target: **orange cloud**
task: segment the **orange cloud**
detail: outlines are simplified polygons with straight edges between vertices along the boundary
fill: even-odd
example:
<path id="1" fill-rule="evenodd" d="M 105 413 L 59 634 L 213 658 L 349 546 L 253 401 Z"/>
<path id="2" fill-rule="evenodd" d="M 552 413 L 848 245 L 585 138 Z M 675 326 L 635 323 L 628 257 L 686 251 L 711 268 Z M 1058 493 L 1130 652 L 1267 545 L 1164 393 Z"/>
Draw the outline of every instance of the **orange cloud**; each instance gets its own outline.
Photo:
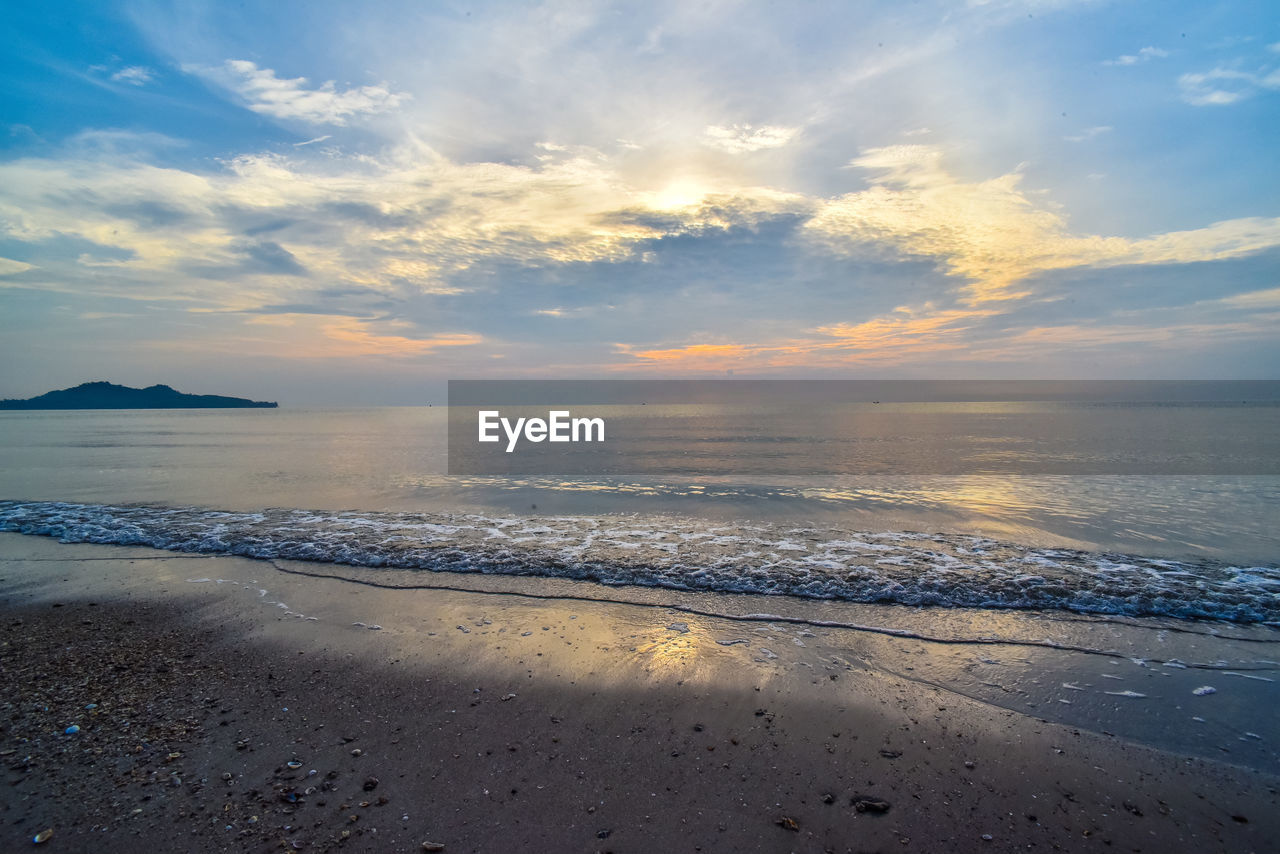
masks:
<path id="1" fill-rule="evenodd" d="M 424 338 L 378 333 L 359 321 L 345 320 L 325 325 L 322 330 L 331 342 L 336 341 L 339 345 L 328 344 L 314 354 L 323 356 L 380 355 L 415 355 L 427 353 L 446 347 L 474 346 L 484 341 L 483 336 L 467 333 L 450 333 L 434 335 Z"/>
<path id="2" fill-rule="evenodd" d="M 635 351 L 624 347 L 624 352 L 641 359 L 660 362 L 685 360 L 691 358 L 728 358 L 741 357 L 758 351 L 758 348 L 734 344 L 715 345 L 699 344 L 679 348 Z"/>
<path id="3" fill-rule="evenodd" d="M 240 337 L 241 344 L 256 352 L 268 352 L 274 355 L 297 358 L 319 358 L 365 356 L 409 356 L 430 353 L 443 348 L 474 346 L 485 342 L 483 336 L 463 332 L 437 333 L 424 336 L 402 334 L 384 329 L 411 329 L 412 325 L 402 321 L 385 322 L 378 324 L 344 316 L 285 313 L 253 316 L 244 321 L 246 327 L 270 327 L 270 335 Z"/>
<path id="4" fill-rule="evenodd" d="M 973 327 L 972 320 L 999 314 L 996 310 L 958 309 L 936 311 L 929 307 L 918 311 L 901 306 L 891 314 L 856 324 L 834 324 L 813 330 L 819 337 L 794 338 L 762 345 L 730 344 L 696 344 L 673 348 L 638 350 L 626 345 L 616 345 L 616 351 L 640 360 L 615 367 L 626 368 L 660 365 L 683 371 L 722 371 L 728 369 L 760 370 L 808 367 L 834 367 L 851 364 L 898 364 L 922 357 L 969 348 L 972 343 L 963 336 Z"/>
<path id="5" fill-rule="evenodd" d="M 892 314 L 856 324 L 843 323 L 820 327 L 816 331 L 837 340 L 816 347 L 858 351 L 874 351 L 878 354 L 932 352 L 960 345 L 947 342 L 949 336 L 958 336 L 972 328 L 972 320 L 999 314 L 995 310 L 957 309 L 935 311 L 927 307 L 920 311 L 900 306 Z"/>

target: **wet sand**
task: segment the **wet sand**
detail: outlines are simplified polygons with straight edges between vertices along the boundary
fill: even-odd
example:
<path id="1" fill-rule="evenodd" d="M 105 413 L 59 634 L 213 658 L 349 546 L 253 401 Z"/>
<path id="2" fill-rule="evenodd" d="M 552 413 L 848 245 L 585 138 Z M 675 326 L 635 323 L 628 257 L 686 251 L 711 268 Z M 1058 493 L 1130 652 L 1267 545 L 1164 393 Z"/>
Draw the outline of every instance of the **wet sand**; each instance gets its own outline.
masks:
<path id="1" fill-rule="evenodd" d="M 1160 749 L 956 694 L 912 675 L 923 659 L 915 644 L 878 637 L 873 668 L 854 655 L 801 660 L 744 624 L 638 605 L 513 597 L 452 590 L 394 591 L 286 574 L 262 562 L 0 535 L 0 680 L 0 737 L 5 783 L 0 789 L 0 848 L 21 851 L 41 829 L 55 831 L 42 850 L 289 850 L 420 851 L 425 840 L 455 851 L 1267 851 L 1280 833 L 1280 779 L 1264 771 Z"/>

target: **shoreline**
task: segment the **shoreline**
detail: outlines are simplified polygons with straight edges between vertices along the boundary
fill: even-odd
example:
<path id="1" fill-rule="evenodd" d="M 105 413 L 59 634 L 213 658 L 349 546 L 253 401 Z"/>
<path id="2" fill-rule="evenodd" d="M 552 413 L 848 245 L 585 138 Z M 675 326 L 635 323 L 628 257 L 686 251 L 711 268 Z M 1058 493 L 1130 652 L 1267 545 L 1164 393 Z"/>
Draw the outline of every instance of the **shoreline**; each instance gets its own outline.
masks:
<path id="1" fill-rule="evenodd" d="M 833 640 L 750 628 L 646 604 L 512 599 L 454 590 L 365 590 L 341 580 L 283 576 L 261 562 L 112 546 L 64 545 L 48 539 L 0 534 L 0 583 L 4 614 L 3 676 L 13 688 L 4 729 L 6 846 L 17 846 L 51 825 L 50 849 L 114 851 L 188 836 L 193 850 L 262 850 L 297 842 L 303 850 L 418 851 L 423 841 L 444 843 L 447 850 L 1025 850 L 1028 845 L 1087 851 L 1109 844 L 1132 850 L 1264 850 L 1280 828 L 1275 808 L 1280 778 L 1264 771 L 1174 753 L 1016 711 L 931 684 L 916 641 L 841 638 L 842 662 L 826 655 Z"/>

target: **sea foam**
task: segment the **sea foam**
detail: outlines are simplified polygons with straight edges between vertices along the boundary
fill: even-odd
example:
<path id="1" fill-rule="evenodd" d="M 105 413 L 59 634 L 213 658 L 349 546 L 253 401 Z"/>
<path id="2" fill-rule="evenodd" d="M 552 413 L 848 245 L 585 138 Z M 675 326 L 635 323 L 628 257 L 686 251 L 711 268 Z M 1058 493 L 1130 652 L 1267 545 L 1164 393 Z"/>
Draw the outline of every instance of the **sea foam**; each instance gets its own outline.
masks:
<path id="1" fill-rule="evenodd" d="M 184 552 L 337 563 L 360 567 L 573 578 L 608 585 L 641 585 L 683 590 L 753 593 L 870 603 L 1015 609 L 1058 609 L 1084 613 L 1226 620 L 1243 623 L 1280 623 L 1280 567 L 1235 565 L 1026 546 L 981 536 L 893 531 L 877 533 L 781 523 L 725 523 L 654 515 L 537 517 L 365 512 L 324 512 L 295 509 L 231 512 L 203 508 L 4 501 L 0 503 L 0 530 L 55 537 L 65 542 L 137 545 Z"/>

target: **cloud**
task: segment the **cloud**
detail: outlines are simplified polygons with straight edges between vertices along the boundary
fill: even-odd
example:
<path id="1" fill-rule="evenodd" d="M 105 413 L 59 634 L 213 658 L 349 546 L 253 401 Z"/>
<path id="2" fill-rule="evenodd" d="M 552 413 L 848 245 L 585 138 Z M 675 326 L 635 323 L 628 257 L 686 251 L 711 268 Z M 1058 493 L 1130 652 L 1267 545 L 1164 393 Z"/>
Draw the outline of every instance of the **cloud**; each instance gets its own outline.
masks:
<path id="1" fill-rule="evenodd" d="M 659 365 L 667 369 L 697 372 L 721 372 L 727 370 L 760 371 L 847 366 L 851 364 L 900 365 L 923 360 L 933 360 L 944 354 L 961 353 L 973 347 L 973 324 L 999 314 L 993 309 L 940 309 L 930 304 L 917 308 L 902 306 L 885 315 L 860 322 L 831 324 L 808 330 L 802 335 L 759 344 L 727 343 L 701 343 L 682 346 L 648 349 L 615 343 L 615 352 L 635 360 L 616 366 L 623 370 Z"/>
<path id="2" fill-rule="evenodd" d="M 257 272 L 279 275 L 304 276 L 307 271 L 293 254 L 277 243 L 268 240 L 254 243 L 248 243 L 236 248 L 247 256 L 247 268 Z"/>
<path id="3" fill-rule="evenodd" d="M 1123 348 L 1139 348 L 1169 351 L 1184 351 L 1201 347 L 1211 341 L 1245 340 L 1270 337 L 1264 325 L 1246 320 L 1216 322 L 1144 323 L 1112 323 L 1064 324 L 1052 326 L 1037 326 L 1013 332 L 986 346 L 975 347 L 971 354 L 976 358 L 1006 361 L 1041 358 L 1046 353 L 1068 351 L 1072 352 L 1105 351 L 1114 353 Z"/>
<path id="4" fill-rule="evenodd" d="M 589 313 L 626 293 L 625 322 L 602 321 L 582 350 L 634 335 L 610 357 L 620 370 L 661 365 L 680 370 L 783 369 L 859 364 L 894 365 L 972 352 L 992 324 L 1043 290 L 1042 273 L 1073 268 L 1196 262 L 1243 255 L 1280 244 L 1280 219 L 1240 219 L 1139 239 L 1078 234 L 1046 196 L 1023 188 L 1019 171 L 975 181 L 953 175 L 940 146 L 904 145 L 864 150 L 847 165 L 866 188 L 826 198 L 746 183 L 742 173 L 692 173 L 654 185 L 625 169 L 627 155 L 530 141 L 524 162 L 461 162 L 414 143 L 378 155 L 299 152 L 245 155 L 200 172 L 146 163 L 115 149 L 78 159 L 22 158 L 0 164 L 0 228 L 7 239 L 31 245 L 34 268 L 22 277 L 26 288 L 167 304 L 238 320 L 234 335 L 253 331 L 252 352 L 397 358 L 457 352 L 474 344 L 538 338 L 531 317 L 564 318 Z M 696 298 L 706 310 L 697 317 L 654 319 L 654 292 L 677 293 L 688 307 Z M 725 340 L 714 332 L 741 317 L 752 327 L 740 340 Z M 802 300 L 778 296 L 800 275 Z M 392 317 L 419 318 L 397 326 Z"/>
<path id="5" fill-rule="evenodd" d="M 121 289 L 126 295 L 215 301 L 234 308 L 293 301 L 286 279 L 387 293 L 447 296 L 490 285 L 471 271 L 496 265 L 538 267 L 644 261 L 655 241 L 743 230 L 748 234 L 781 217 L 797 224 L 798 249 L 837 259 L 869 259 L 888 264 L 909 260 L 933 262 L 969 304 L 1012 299 L 1031 291 L 1030 279 L 1045 271 L 1075 267 L 1192 262 L 1237 256 L 1280 244 L 1280 219 L 1242 219 L 1140 239 L 1074 234 L 1062 214 L 1042 197 L 1023 190 L 1017 171 L 982 181 L 963 181 L 950 173 L 937 146 L 906 145 L 866 150 L 848 165 L 868 176 L 868 189 L 826 199 L 761 187 L 680 183 L 652 190 L 634 186 L 599 153 L 579 149 L 533 165 L 488 162 L 458 163 L 428 149 L 406 147 L 384 157 L 294 159 L 276 155 L 240 156 L 207 175 L 112 157 L 75 161 L 28 158 L 0 164 L 0 223 L 9 239 L 36 243 L 71 237 L 83 240 L 75 254 L 120 272 L 120 280 L 99 276 L 92 287 Z M 219 292 L 189 279 L 177 290 L 173 278 L 193 271 L 224 284 Z M 85 270 L 73 261 L 63 261 L 62 274 L 83 277 Z"/>
<path id="6" fill-rule="evenodd" d="M 738 124 L 730 126 L 708 126 L 703 133 L 702 140 L 705 145 L 733 154 L 746 153 L 785 146 L 797 135 L 799 129 L 772 125 L 756 126 L 745 124 Z"/>
<path id="7" fill-rule="evenodd" d="M 33 268 L 31 264 L 2 257 L 0 257 L 0 276 L 16 274 L 29 270 Z"/>
<path id="8" fill-rule="evenodd" d="M 213 346 L 234 342 L 233 352 L 243 356 L 295 359 L 341 359 L 361 357 L 382 357 L 396 359 L 410 359 L 449 350 L 473 347 L 486 343 L 484 336 L 464 331 L 424 331 L 412 322 L 391 319 L 359 317 L 315 311 L 295 312 L 283 311 L 263 314 L 237 315 L 201 313 L 203 327 L 214 323 L 221 334 Z M 210 348 L 210 341 L 152 341 L 154 345 L 171 351 L 188 349 L 199 352 Z"/>
<path id="9" fill-rule="evenodd" d="M 1225 106 L 1245 100 L 1265 90 L 1280 90 L 1280 68 L 1266 73 L 1253 73 L 1218 67 L 1206 72 L 1182 74 L 1178 81 L 1182 101 L 1195 106 Z"/>
<path id="10" fill-rule="evenodd" d="M 969 331 L 974 320 L 998 315 L 996 310 L 952 309 L 938 310 L 929 304 L 921 308 L 898 307 L 891 314 L 855 324 L 841 323 L 818 327 L 814 332 L 835 339 L 827 348 L 870 352 L 878 356 L 910 354 L 914 355 L 962 346 L 968 342 L 954 340 Z"/>
<path id="11" fill-rule="evenodd" d="M 417 337 L 397 334 L 393 331 L 381 332 L 364 323 L 347 318 L 339 318 L 322 326 L 323 333 L 330 341 L 323 347 L 303 352 L 296 355 L 312 355 L 324 357 L 376 355 L 389 356 L 406 356 L 428 354 L 442 348 L 469 347 L 485 343 L 483 336 L 467 333 L 455 333 L 439 334 Z"/>
<path id="12" fill-rule="evenodd" d="M 1082 142 L 1090 140 L 1098 136 L 1111 132 L 1114 129 L 1110 126 L 1096 126 L 1085 129 L 1078 134 L 1070 136 L 1064 137 L 1065 140 L 1073 142 Z"/>
<path id="13" fill-rule="evenodd" d="M 1063 368 L 1062 354 L 1141 352 L 1162 354 L 1162 359 L 1228 343 L 1272 340 L 1275 323 L 1280 320 L 1280 288 L 1213 301 L 1236 312 L 1233 316 L 1199 318 L 1193 306 L 1189 320 L 1186 306 L 1171 307 L 1155 319 L 1145 312 L 1089 321 L 1049 324 L 1029 318 L 1014 322 L 995 309 L 944 308 L 930 304 L 914 307 L 902 306 L 885 315 L 861 322 L 832 324 L 809 330 L 807 335 L 760 343 L 723 342 L 649 348 L 615 343 L 614 351 L 628 360 L 612 366 L 617 371 L 653 370 L 683 373 L 722 373 L 726 371 L 783 374 L 828 369 L 842 372 L 852 367 L 873 367 L 878 370 L 926 367 L 934 377 L 949 363 L 1003 365 L 1025 369 L 1027 365 L 1040 364 L 1055 372 Z"/>
<path id="14" fill-rule="evenodd" d="M 580 150 L 534 165 L 486 162 L 458 163 L 422 147 L 406 147 L 381 157 L 290 157 L 263 154 L 238 157 L 207 173 L 150 165 L 113 152 L 84 159 L 24 158 L 0 164 L 0 233 L 12 240 L 39 245 L 75 238 L 76 252 L 51 262 L 32 287 L 78 289 L 134 299 L 177 300 L 239 310 L 306 299 L 316 283 L 407 296 L 456 296 L 470 289 L 499 287 L 479 272 L 501 266 L 512 268 L 641 261 L 650 242 L 672 235 L 694 236 L 735 228 L 755 228 L 778 214 L 808 209 L 804 197 L 761 188 L 716 189 L 714 185 L 686 187 L 675 207 L 663 192 L 634 187 L 594 151 Z"/>
<path id="15" fill-rule="evenodd" d="M 391 92 L 386 83 L 342 90 L 337 89 L 334 81 L 329 81 L 316 88 L 308 88 L 308 78 L 278 78 L 274 69 L 258 67 L 253 61 L 231 59 L 222 67 L 208 68 L 188 66 L 183 69 L 196 73 L 237 93 L 253 111 L 280 119 L 301 121 L 306 123 L 345 126 L 351 118 L 382 113 L 395 109 L 412 97 L 408 94 Z"/>
<path id="16" fill-rule="evenodd" d="M 142 86 L 150 82 L 154 79 L 155 73 L 153 70 L 142 66 L 130 66 L 119 70 L 112 74 L 110 80 L 117 82 L 122 82 L 137 86 Z"/>
<path id="17" fill-rule="evenodd" d="M 1280 309 L 1280 287 L 1244 293 L 1224 298 L 1220 301 L 1230 306 L 1251 309 Z"/>
<path id="18" fill-rule="evenodd" d="M 300 142 L 294 143 L 294 147 L 302 147 L 322 142 L 332 138 L 328 133 L 320 136 Z"/>
<path id="19" fill-rule="evenodd" d="M 1062 214 L 1021 190 L 1022 176 L 1015 172 L 984 181 L 963 181 L 950 174 L 942 164 L 942 150 L 930 145 L 902 145 L 868 150 L 848 165 L 871 173 L 872 187 L 822 202 L 803 228 L 809 238 L 829 251 L 847 256 L 868 255 L 933 257 L 950 275 L 965 280 L 966 301 L 972 305 L 1027 296 L 1026 280 L 1042 272 L 1073 267 L 1205 261 L 1241 255 L 1280 244 L 1280 218 L 1249 218 L 1217 223 L 1206 228 L 1156 235 L 1142 240 L 1073 234 Z"/>
<path id="20" fill-rule="evenodd" d="M 1151 46 L 1141 48 L 1136 55 L 1122 55 L 1114 59 L 1104 60 L 1102 64 L 1112 66 L 1131 66 L 1158 58 L 1165 58 L 1169 56 L 1168 51 Z"/>
<path id="21" fill-rule="evenodd" d="M 138 316 L 132 313 L 116 312 L 91 311 L 89 312 L 82 312 L 76 316 L 83 320 L 94 320 L 113 319 L 130 318 Z"/>

